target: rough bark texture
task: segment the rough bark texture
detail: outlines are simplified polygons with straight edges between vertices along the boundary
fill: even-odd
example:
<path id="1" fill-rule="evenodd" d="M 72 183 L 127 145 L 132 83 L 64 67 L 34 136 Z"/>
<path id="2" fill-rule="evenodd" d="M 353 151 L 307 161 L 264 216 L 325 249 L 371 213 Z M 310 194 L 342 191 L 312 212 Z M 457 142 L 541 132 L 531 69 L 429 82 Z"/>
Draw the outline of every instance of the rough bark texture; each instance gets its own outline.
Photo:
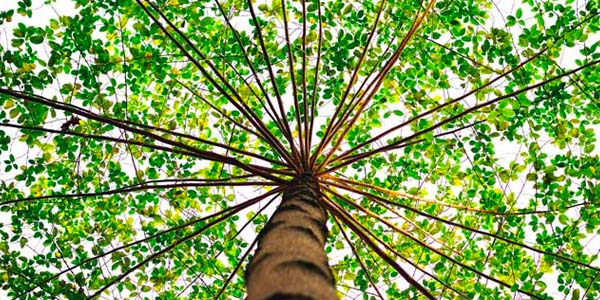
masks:
<path id="1" fill-rule="evenodd" d="M 327 213 L 320 203 L 320 193 L 319 186 L 311 176 L 306 175 L 300 177 L 290 184 L 290 188 L 284 193 L 282 202 L 259 235 L 257 250 L 246 271 L 247 300 L 334 300 L 339 299 L 336 294 L 334 278 L 330 268 L 324 248 L 328 232 L 326 225 Z"/>

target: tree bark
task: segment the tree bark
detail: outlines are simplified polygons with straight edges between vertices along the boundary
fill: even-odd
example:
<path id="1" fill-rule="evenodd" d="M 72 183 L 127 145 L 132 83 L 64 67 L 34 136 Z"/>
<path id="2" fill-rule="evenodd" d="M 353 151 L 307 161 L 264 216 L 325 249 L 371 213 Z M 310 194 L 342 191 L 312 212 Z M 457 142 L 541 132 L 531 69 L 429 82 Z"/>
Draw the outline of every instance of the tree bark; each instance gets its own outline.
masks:
<path id="1" fill-rule="evenodd" d="M 257 248 L 254 256 L 251 260 L 245 274 L 247 289 L 247 300 L 338 300 L 334 278 L 330 268 L 324 248 L 328 233 L 326 223 L 328 216 L 326 211 L 320 202 L 320 190 L 318 184 L 313 177 L 307 174 L 299 177 L 291 182 L 289 187 L 283 194 L 282 202 L 273 215 L 259 234 Z"/>

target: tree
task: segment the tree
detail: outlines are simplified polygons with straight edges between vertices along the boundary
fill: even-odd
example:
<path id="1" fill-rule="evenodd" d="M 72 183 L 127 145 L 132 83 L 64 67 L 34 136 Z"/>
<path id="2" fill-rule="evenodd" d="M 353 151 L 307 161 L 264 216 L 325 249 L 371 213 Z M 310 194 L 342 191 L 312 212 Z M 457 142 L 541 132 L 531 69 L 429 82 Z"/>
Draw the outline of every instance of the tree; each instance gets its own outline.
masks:
<path id="1" fill-rule="evenodd" d="M 600 295 L 600 261 L 597 235 L 600 231 L 600 160 L 595 150 L 600 112 L 599 2 L 595 1 L 370 1 L 128 0 L 19 2 L 0 12 L 4 40 L 0 47 L 0 148 L 2 175 L 0 187 L 0 275 L 4 295 L 10 299 L 357 299 L 597 299 Z"/>

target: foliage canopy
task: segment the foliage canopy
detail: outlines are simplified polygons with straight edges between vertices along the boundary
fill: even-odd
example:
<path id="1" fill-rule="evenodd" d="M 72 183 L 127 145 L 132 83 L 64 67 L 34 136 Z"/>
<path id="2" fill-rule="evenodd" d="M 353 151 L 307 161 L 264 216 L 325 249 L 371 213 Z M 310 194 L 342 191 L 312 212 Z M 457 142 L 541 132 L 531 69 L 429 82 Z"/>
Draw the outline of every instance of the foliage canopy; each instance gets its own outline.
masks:
<path id="1" fill-rule="evenodd" d="M 600 295 L 600 183 L 597 131 L 600 118 L 599 1 L 487 1 L 483 0 L 379 1 L 305 0 L 299 1 L 201 0 L 168 0 L 45 1 L 20 0 L 1 12 L 0 93 L 0 285 L 10 299 L 82 299 L 89 297 L 124 299 L 243 299 L 244 293 L 243 271 L 256 237 L 279 201 L 277 197 L 293 177 L 310 172 L 318 178 L 330 216 L 330 235 L 326 248 L 341 297 L 369 299 L 597 299 Z M 53 8 L 56 14 L 46 21 L 45 14 Z"/>

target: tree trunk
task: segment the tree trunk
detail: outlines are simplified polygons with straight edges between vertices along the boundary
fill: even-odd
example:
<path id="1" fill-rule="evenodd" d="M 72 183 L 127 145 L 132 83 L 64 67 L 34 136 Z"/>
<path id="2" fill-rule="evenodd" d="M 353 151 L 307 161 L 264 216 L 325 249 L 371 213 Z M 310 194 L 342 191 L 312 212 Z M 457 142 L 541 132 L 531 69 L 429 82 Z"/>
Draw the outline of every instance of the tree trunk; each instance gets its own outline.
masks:
<path id="1" fill-rule="evenodd" d="M 289 187 L 283 194 L 282 202 L 266 225 L 259 234 L 257 249 L 247 268 L 245 276 L 247 287 L 247 300 L 334 300 L 339 299 L 336 293 L 334 277 L 328 264 L 327 256 L 324 250 L 328 232 L 326 225 L 327 213 L 320 203 L 320 192 L 318 184 L 311 175 L 304 175 L 291 182 Z"/>

